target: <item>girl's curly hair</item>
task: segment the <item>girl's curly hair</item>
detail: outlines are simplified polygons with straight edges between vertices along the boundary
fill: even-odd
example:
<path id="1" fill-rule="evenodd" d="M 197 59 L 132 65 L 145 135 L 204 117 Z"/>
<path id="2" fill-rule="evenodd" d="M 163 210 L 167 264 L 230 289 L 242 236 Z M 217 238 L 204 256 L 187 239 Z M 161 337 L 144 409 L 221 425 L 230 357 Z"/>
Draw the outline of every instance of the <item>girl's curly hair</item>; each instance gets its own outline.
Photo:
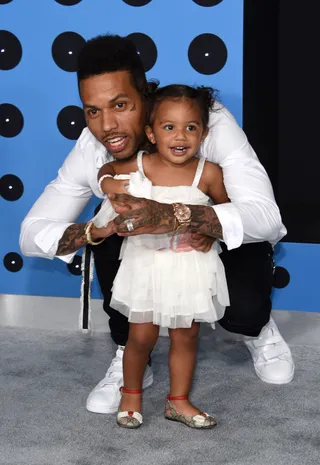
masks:
<path id="1" fill-rule="evenodd" d="M 173 84 L 162 87 L 158 87 L 159 83 L 158 81 L 149 81 L 146 89 L 145 96 L 148 102 L 148 107 L 147 122 L 151 125 L 153 124 L 155 111 L 159 103 L 167 99 L 179 99 L 184 98 L 192 100 L 196 102 L 200 109 L 202 122 L 204 127 L 208 125 L 210 110 L 211 112 L 216 101 L 216 91 L 211 87 L 200 86 L 194 87 L 182 84 Z"/>

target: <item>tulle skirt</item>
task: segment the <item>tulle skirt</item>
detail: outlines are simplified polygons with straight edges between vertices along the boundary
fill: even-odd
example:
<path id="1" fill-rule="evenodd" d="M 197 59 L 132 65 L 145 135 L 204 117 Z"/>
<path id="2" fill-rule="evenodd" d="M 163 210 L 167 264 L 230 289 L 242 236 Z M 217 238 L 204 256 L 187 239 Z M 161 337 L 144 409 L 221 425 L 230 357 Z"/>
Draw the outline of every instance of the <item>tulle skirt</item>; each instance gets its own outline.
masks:
<path id="1" fill-rule="evenodd" d="M 122 261 L 117 275 L 113 284 L 111 306 L 129 318 L 129 322 L 142 323 L 151 322 L 162 327 L 175 328 L 186 328 L 191 326 L 193 320 L 197 321 L 213 323 L 223 317 L 225 307 L 230 304 L 224 267 L 219 255 L 219 246 L 216 242 L 208 253 L 198 252 L 194 250 L 176 253 L 170 249 L 156 250 L 135 243 L 135 237 L 125 239 L 120 256 Z"/>

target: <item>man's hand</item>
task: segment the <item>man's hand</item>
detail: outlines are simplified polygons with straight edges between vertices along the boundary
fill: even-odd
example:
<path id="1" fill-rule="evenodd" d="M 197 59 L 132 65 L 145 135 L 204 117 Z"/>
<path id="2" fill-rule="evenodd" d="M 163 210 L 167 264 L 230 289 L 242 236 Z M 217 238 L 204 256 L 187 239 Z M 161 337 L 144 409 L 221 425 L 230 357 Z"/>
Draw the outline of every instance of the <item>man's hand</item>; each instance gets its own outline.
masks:
<path id="1" fill-rule="evenodd" d="M 97 242 L 102 239 L 110 236 L 116 233 L 116 228 L 113 220 L 104 227 L 99 228 L 94 225 L 93 226 L 90 232 L 92 241 Z"/>
<path id="2" fill-rule="evenodd" d="M 109 194 L 109 199 L 111 200 L 115 210 L 119 215 L 114 221 L 117 233 L 122 236 L 128 236 L 144 234 L 161 234 L 171 232 L 173 229 L 175 222 L 173 211 L 173 207 L 169 204 L 165 204 L 150 200 L 147 199 L 134 197 L 128 194 Z M 129 220 L 133 221 L 134 231 L 130 233 L 128 231 L 126 221 Z"/>
<path id="3" fill-rule="evenodd" d="M 209 252 L 210 251 L 212 246 L 216 239 L 216 238 L 211 237 L 203 234 L 197 233 L 192 233 L 191 236 L 190 246 L 197 251 L 205 252 Z"/>

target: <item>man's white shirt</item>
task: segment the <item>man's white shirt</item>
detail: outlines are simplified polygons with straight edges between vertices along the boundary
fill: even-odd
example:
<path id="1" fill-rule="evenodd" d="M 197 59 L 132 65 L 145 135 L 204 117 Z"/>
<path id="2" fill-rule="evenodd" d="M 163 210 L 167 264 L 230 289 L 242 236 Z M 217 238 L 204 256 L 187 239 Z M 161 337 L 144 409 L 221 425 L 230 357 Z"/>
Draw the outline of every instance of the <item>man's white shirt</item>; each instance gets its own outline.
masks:
<path id="1" fill-rule="evenodd" d="M 272 187 L 266 172 L 249 143 L 246 136 L 229 111 L 217 103 L 209 121 L 209 133 L 201 147 L 199 155 L 219 165 L 223 171 L 224 183 L 231 203 L 213 206 L 222 226 L 224 240 L 229 250 L 239 247 L 243 243 L 266 241 L 275 244 L 286 235 L 286 228 L 283 226 L 279 209 L 275 201 Z M 75 222 L 93 195 L 102 198 L 98 188 L 97 175 L 102 165 L 113 159 L 102 144 L 95 138 L 88 128 L 85 128 L 77 142 L 60 169 L 56 178 L 49 184 L 28 213 L 21 226 L 20 247 L 24 255 L 54 259 L 59 242 L 65 230 Z M 57 257 L 69 263 L 76 253 Z"/>

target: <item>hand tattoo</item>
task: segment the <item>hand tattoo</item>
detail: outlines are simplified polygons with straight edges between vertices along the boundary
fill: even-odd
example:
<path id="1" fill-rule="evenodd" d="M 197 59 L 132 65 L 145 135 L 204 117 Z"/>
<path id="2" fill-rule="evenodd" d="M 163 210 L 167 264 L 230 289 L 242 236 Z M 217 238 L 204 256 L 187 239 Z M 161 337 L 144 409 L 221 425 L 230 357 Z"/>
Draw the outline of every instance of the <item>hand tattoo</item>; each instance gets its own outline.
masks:
<path id="1" fill-rule="evenodd" d="M 190 228 L 191 232 L 196 232 L 200 233 L 216 238 L 221 239 L 223 238 L 222 227 L 218 218 L 213 208 L 212 207 L 197 205 L 187 205 L 191 210 L 191 223 Z"/>
<path id="2" fill-rule="evenodd" d="M 60 239 L 56 255 L 59 256 L 67 255 L 76 251 L 87 244 L 87 240 L 85 232 L 86 223 L 79 223 L 77 224 L 73 224 L 68 227 L 65 231 L 61 239 Z"/>

